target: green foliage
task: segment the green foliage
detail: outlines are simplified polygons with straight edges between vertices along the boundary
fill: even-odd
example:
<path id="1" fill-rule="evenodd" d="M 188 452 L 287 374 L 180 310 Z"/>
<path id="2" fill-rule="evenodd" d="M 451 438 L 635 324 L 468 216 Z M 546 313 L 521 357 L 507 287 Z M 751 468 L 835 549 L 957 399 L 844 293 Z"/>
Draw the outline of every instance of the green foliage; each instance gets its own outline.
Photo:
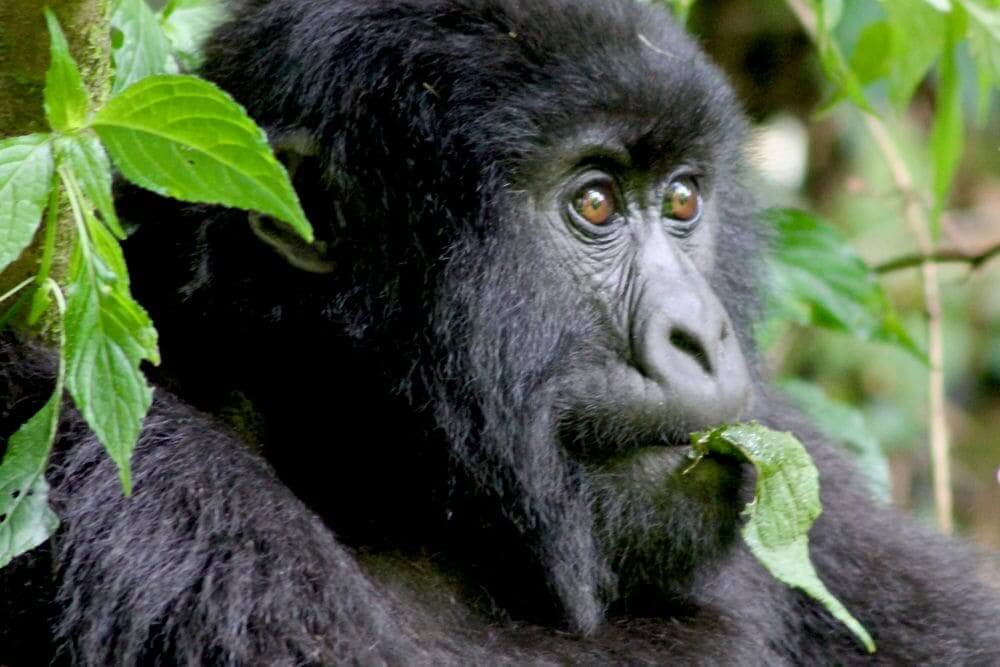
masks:
<path id="1" fill-rule="evenodd" d="M 209 82 L 191 76 L 161 75 L 147 78 L 112 98 L 95 116 L 92 125 L 123 175 L 136 184 L 164 195 L 188 201 L 212 203 L 257 210 L 287 222 L 304 238 L 311 241 L 311 230 L 284 170 L 270 151 L 264 133 L 229 96 Z M 134 150 L 137 145 L 142 145 L 143 151 Z"/>
<path id="2" fill-rule="evenodd" d="M 0 569 L 8 564 L 14 557 L 41 544 L 53 534 L 59 525 L 58 518 L 48 505 L 48 485 L 44 475 L 48 458 L 58 425 L 63 392 L 64 366 L 60 355 L 53 395 L 40 410 L 19 428 L 9 439 L 7 451 L 0 466 Z M 64 306 L 58 286 L 49 279 L 41 288 L 56 294 L 62 313 Z M 65 343 L 64 338 L 60 335 L 60 350 Z"/>
<path id="3" fill-rule="evenodd" d="M 125 234 L 118 220 L 113 203 L 111 188 L 112 184 L 110 163 L 104 147 L 96 136 L 88 134 L 80 134 L 64 138 L 59 144 L 59 156 L 78 180 L 83 196 L 93 203 L 104 221 L 119 239 L 125 239 Z"/>
<path id="4" fill-rule="evenodd" d="M 820 603 L 855 634 L 870 652 L 875 652 L 875 644 L 866 630 L 830 592 L 819 578 L 809 557 L 808 544 L 808 531 L 821 513 L 818 474 L 804 447 L 791 434 L 772 431 L 756 423 L 720 427 L 691 436 L 695 465 L 705 454 L 714 453 L 732 457 L 751 463 L 757 471 L 754 499 L 745 509 L 746 522 L 742 530 L 743 537 L 755 557 L 774 577 L 789 586 L 799 589 Z"/>
<path id="5" fill-rule="evenodd" d="M 849 334 L 863 340 L 875 340 L 898 345 L 923 359 L 923 353 L 902 327 L 874 273 L 847 243 L 836 229 L 804 211 L 789 209 L 771 210 L 765 218 L 774 229 L 774 250 L 769 262 L 771 289 L 771 318 L 806 325 L 823 327 Z M 765 336 L 771 333 L 765 329 Z"/>
<path id="6" fill-rule="evenodd" d="M 115 0 L 112 13 L 113 47 L 112 55 L 115 67 L 115 76 L 112 93 L 118 93 L 133 84 L 148 76 L 171 72 L 171 60 L 170 43 L 159 24 L 159 20 L 145 0 Z"/>
<path id="7" fill-rule="evenodd" d="M 41 215 L 48 199 L 55 167 L 50 135 L 33 134 L 0 141 L 0 224 L 0 267 L 5 267 L 17 258 L 31 241 L 40 223 Z"/>
<path id="8" fill-rule="evenodd" d="M 160 12 L 154 12 L 144 0 L 115 0 L 112 16 L 113 54 L 116 70 L 113 92 L 117 93 L 140 80 L 153 75 L 175 73 L 182 67 L 190 70 L 196 68 L 201 62 L 200 46 L 210 31 L 224 16 L 220 0 L 170 0 Z"/>
<path id="9" fill-rule="evenodd" d="M 946 22 L 941 12 L 930 3 L 911 0 L 886 0 L 883 4 L 890 28 L 892 50 L 890 61 L 891 65 L 889 75 L 890 97 L 897 106 L 902 107 L 909 102 L 916 88 L 943 51 L 946 41 Z"/>
<path id="10" fill-rule="evenodd" d="M 170 0 L 161 12 L 161 26 L 172 45 L 175 57 L 184 68 L 193 69 L 201 64 L 201 45 L 212 29 L 222 20 L 224 13 L 221 6 L 217 0 Z"/>
<path id="11" fill-rule="evenodd" d="M 50 65 L 47 71 L 44 92 L 44 105 L 47 119 L 51 128 L 57 131 L 65 131 L 78 128 L 85 122 L 88 104 L 87 93 L 84 87 L 79 69 L 70 55 L 65 37 L 54 14 L 46 7 L 45 17 L 51 37 Z"/>
<path id="12" fill-rule="evenodd" d="M 0 471 L 0 566 L 48 538 L 58 524 L 47 504 L 44 471 L 55 434 L 65 385 L 77 408 L 117 465 L 126 494 L 131 490 L 130 459 L 153 393 L 139 367 L 143 361 L 158 363 L 157 334 L 146 312 L 131 297 L 127 268 L 118 241 L 124 237 L 111 197 L 111 158 L 125 177 L 144 187 L 187 201 L 218 203 L 261 212 L 285 221 L 306 240 L 313 236 L 284 168 L 275 159 L 263 133 L 228 95 L 197 77 L 174 75 L 147 76 L 160 68 L 159 45 L 144 3 L 121 0 L 115 8 L 119 28 L 127 39 L 115 51 L 118 79 L 112 99 L 88 116 L 86 91 L 54 16 L 46 13 L 52 36 L 52 59 L 45 86 L 46 114 L 53 132 L 0 140 L 0 271 L 14 261 L 34 237 L 46 207 L 45 235 L 29 320 L 33 322 L 55 301 L 59 306 L 59 369 L 54 394 L 44 407 L 11 437 Z M 56 173 L 69 200 L 75 232 L 64 296 L 49 276 L 53 260 L 60 196 Z M 172 11 L 194 12 L 202 3 L 172 2 Z"/>
<path id="13" fill-rule="evenodd" d="M 158 364 L 155 330 L 147 314 L 130 296 L 126 266 L 117 241 L 102 222 L 96 219 L 85 202 L 72 172 L 64 170 L 64 181 L 77 222 L 77 243 L 71 257 L 67 297 L 66 338 L 67 387 L 78 409 L 118 466 L 125 493 L 131 492 L 130 458 L 145 415 L 151 405 L 152 391 L 138 367 L 144 358 Z"/>

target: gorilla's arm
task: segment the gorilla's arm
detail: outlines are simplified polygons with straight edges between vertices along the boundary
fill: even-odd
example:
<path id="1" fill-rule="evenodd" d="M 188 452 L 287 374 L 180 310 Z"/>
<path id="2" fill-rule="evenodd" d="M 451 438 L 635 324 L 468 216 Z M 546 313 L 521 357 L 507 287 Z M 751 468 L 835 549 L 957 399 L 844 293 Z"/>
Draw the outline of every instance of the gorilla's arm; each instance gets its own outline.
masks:
<path id="1" fill-rule="evenodd" d="M 389 609 L 388 601 L 364 575 L 351 555 L 336 541 L 317 516 L 311 513 L 276 479 L 263 460 L 203 416 L 160 393 L 155 402 L 133 459 L 134 495 L 124 498 L 114 465 L 91 436 L 84 436 L 82 423 L 67 438 L 76 443 L 58 459 L 52 501 L 64 524 L 54 544 L 59 578 L 58 603 L 63 612 L 57 632 L 82 664 L 134 664 L 144 658 L 171 655 L 179 664 L 293 664 L 391 660 L 416 653 Z"/>

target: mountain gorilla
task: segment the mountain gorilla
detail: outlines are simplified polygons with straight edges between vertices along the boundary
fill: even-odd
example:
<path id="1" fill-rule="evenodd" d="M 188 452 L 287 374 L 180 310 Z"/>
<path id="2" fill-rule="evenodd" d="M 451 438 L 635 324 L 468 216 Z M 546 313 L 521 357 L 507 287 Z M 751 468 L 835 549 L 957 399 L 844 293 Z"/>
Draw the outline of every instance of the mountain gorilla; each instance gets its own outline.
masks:
<path id="1" fill-rule="evenodd" d="M 134 458 L 135 495 L 123 498 L 114 467 L 72 412 L 64 421 L 50 478 L 62 528 L 51 544 L 4 569 L 0 663 L 33 665 L 51 657 L 81 664 L 661 664 L 1000 664 L 1000 598 L 986 586 L 974 558 L 869 499 L 857 472 L 766 391 L 751 338 L 762 241 L 752 199 L 741 185 L 740 148 L 746 125 L 723 78 L 662 9 L 623 0 L 243 0 L 209 42 L 203 74 L 230 92 L 267 130 L 286 163 L 320 240 L 307 247 L 266 217 L 126 192 L 121 207 L 139 229 L 126 245 L 135 291 L 161 328 L 163 366 L 153 372 L 159 391 Z M 822 579 L 871 632 L 879 647 L 873 658 L 819 605 L 767 575 L 739 540 L 740 513 L 753 486 L 753 469 L 728 459 L 709 459 L 682 476 L 689 431 L 751 417 L 800 435 L 821 471 L 824 512 L 811 534 L 812 554 Z M 44 396 L 46 364 L 9 340 L 3 347 L 3 427 L 8 435 Z"/>

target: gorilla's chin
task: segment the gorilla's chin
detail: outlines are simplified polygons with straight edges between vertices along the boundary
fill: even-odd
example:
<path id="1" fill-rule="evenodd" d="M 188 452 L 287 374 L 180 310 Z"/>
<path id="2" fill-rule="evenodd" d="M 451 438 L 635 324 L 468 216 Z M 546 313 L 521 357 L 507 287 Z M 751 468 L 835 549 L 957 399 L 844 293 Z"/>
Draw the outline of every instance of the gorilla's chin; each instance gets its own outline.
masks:
<path id="1" fill-rule="evenodd" d="M 651 446 L 637 449 L 615 457 L 600 465 L 588 467 L 588 486 L 592 495 L 597 538 L 617 579 L 616 606 L 653 615 L 665 612 L 682 600 L 692 584 L 695 571 L 703 571 L 706 563 L 723 556 L 734 542 L 739 524 L 739 517 L 752 476 L 742 464 L 730 459 L 707 457 L 692 468 L 687 446 Z"/>

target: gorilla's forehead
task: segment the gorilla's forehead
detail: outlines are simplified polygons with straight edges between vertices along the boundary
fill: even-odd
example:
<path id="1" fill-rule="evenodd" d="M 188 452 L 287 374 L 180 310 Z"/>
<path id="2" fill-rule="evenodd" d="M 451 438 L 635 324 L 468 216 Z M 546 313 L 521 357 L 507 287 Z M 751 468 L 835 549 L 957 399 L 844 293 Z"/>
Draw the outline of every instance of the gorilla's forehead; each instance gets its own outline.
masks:
<path id="1" fill-rule="evenodd" d="M 711 160 L 711 146 L 738 144 L 743 126 L 729 85 L 688 35 L 671 21 L 665 11 L 629 0 L 589 3 L 549 0 L 513 4 L 482 0 L 469 4 L 470 11 L 496 10 L 491 19 L 508 30 L 505 38 L 496 43 L 493 51 L 460 61 L 464 72 L 455 72 L 456 90 L 470 90 L 475 85 L 492 92 L 486 97 L 492 108 L 481 128 L 508 130 L 508 135 L 493 142 L 517 147 L 516 134 L 528 156 L 555 145 L 603 136 L 627 150 L 637 168 L 654 168 L 657 162 L 681 156 Z"/>

